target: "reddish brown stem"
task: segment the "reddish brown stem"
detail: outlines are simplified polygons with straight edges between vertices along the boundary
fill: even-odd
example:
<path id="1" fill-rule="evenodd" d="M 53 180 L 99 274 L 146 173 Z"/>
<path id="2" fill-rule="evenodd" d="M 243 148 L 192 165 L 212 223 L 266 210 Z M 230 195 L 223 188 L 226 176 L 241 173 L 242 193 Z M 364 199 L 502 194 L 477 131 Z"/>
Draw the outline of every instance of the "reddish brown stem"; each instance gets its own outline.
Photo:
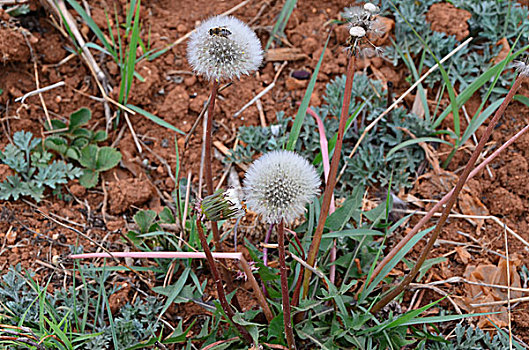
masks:
<path id="1" fill-rule="evenodd" d="M 237 329 L 247 342 L 251 344 L 252 342 L 252 338 L 248 331 L 242 326 L 234 322 L 233 318 L 235 315 L 233 310 L 228 303 L 222 282 L 219 272 L 216 267 L 213 256 L 207 242 L 202 226 L 201 220 L 197 218 L 196 222 L 198 234 L 209 266 L 214 279 L 220 303 L 225 313 L 229 320 Z"/>
<path id="2" fill-rule="evenodd" d="M 446 205 L 443 210 L 442 214 L 434 230 L 420 256 L 417 262 L 405 278 L 401 281 L 399 285 L 383 296 L 381 300 L 375 304 L 371 311 L 372 313 L 376 313 L 380 310 L 397 296 L 414 280 L 432 248 L 441 231 L 443 226 L 448 218 L 451 210 L 457 199 L 458 195 L 470 176 L 472 169 L 501 116 L 502 116 L 510 102 L 519 88 L 524 77 L 518 76 L 504 100 L 489 123 L 478 144 L 474 150 L 455 187 L 450 193 Z"/>
<path id="3" fill-rule="evenodd" d="M 288 346 L 289 349 L 296 349 L 293 333 L 291 316 L 290 303 L 288 281 L 287 271 L 285 258 L 284 229 L 284 224 L 282 220 L 277 226 L 278 230 L 278 248 L 280 268 L 281 285 L 282 299 L 283 313 L 285 333 Z"/>
<path id="4" fill-rule="evenodd" d="M 310 266 L 314 266 L 316 258 L 318 254 L 324 228 L 331 203 L 336 182 L 336 176 L 340 160 L 345 127 L 347 121 L 352 92 L 352 86 L 354 78 L 355 64 L 355 56 L 351 54 L 348 64 L 346 75 L 346 81 L 339 125 L 335 147 L 331 163 L 327 184 L 325 188 L 318 224 L 311 243 L 308 254 L 307 262 Z M 304 270 L 303 292 L 303 297 L 306 297 L 309 287 L 311 272 L 308 268 Z M 297 305 L 297 300 L 293 300 L 295 301 Z"/>
<path id="5" fill-rule="evenodd" d="M 207 113 L 205 145 L 205 159 L 204 166 L 207 192 L 208 196 L 214 193 L 214 188 L 212 172 L 212 128 L 215 104 L 219 84 L 217 80 L 213 80 L 211 90 Z M 217 252 L 221 252 L 222 250 L 220 239 L 220 235 L 217 222 L 211 220 L 211 227 L 213 235 L 213 243 Z M 234 290 L 233 282 L 229 272 L 226 268 L 221 267 L 222 274 L 226 282 L 227 288 L 230 293 Z M 233 296 L 233 305 L 241 312 L 242 309 L 236 295 Z"/>

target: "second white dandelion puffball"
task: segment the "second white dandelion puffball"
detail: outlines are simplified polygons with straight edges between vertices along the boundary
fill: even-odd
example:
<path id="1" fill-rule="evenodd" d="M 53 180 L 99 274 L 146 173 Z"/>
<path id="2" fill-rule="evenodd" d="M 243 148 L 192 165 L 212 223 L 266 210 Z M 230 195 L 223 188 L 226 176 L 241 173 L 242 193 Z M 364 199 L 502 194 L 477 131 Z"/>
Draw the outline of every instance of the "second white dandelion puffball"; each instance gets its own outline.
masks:
<path id="1" fill-rule="evenodd" d="M 232 16 L 216 16 L 208 19 L 200 24 L 191 35 L 189 41 L 187 51 L 189 61 L 194 71 L 210 80 L 233 80 L 236 76 L 238 79 L 241 75 L 249 74 L 253 71 L 257 70 L 262 61 L 263 55 L 263 51 L 259 40 L 253 30 L 243 22 Z"/>
<path id="2" fill-rule="evenodd" d="M 320 179 L 314 167 L 305 159 L 294 152 L 281 150 L 267 153 L 252 163 L 245 176 L 244 183 L 244 193 L 247 207 L 258 214 L 268 223 L 278 223 L 282 220 L 288 225 L 305 212 L 305 205 L 312 201 L 315 196 L 319 193 Z"/>

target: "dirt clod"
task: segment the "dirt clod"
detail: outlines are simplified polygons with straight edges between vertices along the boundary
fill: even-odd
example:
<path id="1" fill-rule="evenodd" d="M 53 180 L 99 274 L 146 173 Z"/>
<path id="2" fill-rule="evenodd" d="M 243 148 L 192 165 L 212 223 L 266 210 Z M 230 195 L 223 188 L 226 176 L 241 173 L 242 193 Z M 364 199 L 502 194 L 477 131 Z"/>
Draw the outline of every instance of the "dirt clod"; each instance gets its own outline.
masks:
<path id="1" fill-rule="evenodd" d="M 432 30 L 445 33 L 448 35 L 455 35 L 457 40 L 461 41 L 469 35 L 469 26 L 467 21 L 472 17 L 471 13 L 465 10 L 458 9 L 451 4 L 447 3 L 438 3 L 431 6 L 426 16 L 427 21 L 431 23 Z"/>

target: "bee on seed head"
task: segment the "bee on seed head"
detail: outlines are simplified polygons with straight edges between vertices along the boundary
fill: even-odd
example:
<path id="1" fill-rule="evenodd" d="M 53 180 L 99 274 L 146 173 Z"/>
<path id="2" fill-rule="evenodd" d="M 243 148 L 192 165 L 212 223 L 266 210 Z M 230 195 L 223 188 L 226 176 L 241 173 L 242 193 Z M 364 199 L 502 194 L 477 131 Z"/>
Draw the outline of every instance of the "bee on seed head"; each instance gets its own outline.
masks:
<path id="1" fill-rule="evenodd" d="M 226 28 L 224 27 L 216 27 L 214 28 L 209 29 L 209 34 L 212 36 L 218 36 L 226 38 L 233 33 Z"/>

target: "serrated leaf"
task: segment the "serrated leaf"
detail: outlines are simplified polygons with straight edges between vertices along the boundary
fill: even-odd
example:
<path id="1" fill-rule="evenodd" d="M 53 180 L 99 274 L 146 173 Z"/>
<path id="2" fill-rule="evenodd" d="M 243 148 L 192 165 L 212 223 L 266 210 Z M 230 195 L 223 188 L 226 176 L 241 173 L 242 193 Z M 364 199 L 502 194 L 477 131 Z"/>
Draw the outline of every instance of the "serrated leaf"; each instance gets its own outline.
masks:
<path id="1" fill-rule="evenodd" d="M 98 152 L 97 157 L 95 170 L 96 169 L 99 171 L 105 171 L 110 169 L 116 166 L 120 161 L 122 157 L 121 153 L 115 149 L 111 147 L 101 147 Z"/>
<path id="2" fill-rule="evenodd" d="M 79 182 L 83 187 L 87 188 L 91 188 L 96 186 L 99 180 L 99 172 L 91 169 L 84 169 L 83 175 L 79 178 Z"/>
<path id="3" fill-rule="evenodd" d="M 81 108 L 70 115 L 69 131 L 71 132 L 83 125 L 88 123 L 88 122 L 91 118 L 91 112 L 89 109 L 85 108 Z"/>
<path id="4" fill-rule="evenodd" d="M 41 138 L 34 138 L 33 140 L 33 134 L 30 132 L 22 131 L 18 131 L 20 132 L 16 132 L 13 136 L 13 142 L 21 151 L 25 152 L 29 152 L 33 149 L 41 142 Z"/>
<path id="5" fill-rule="evenodd" d="M 44 190 L 44 188 L 37 185 L 38 184 L 32 183 L 22 182 L 20 177 L 17 175 L 12 176 L 8 176 L 5 181 L 0 183 L 0 200 L 9 200 L 12 196 L 13 200 L 18 200 L 22 196 L 30 196 L 38 202 L 41 198 Z"/>
<path id="6" fill-rule="evenodd" d="M 145 233 L 149 232 L 149 229 L 157 215 L 155 211 L 151 210 L 142 210 L 137 213 L 133 216 L 134 221 L 138 226 L 142 234 Z"/>
<path id="7" fill-rule="evenodd" d="M 5 148 L 1 155 L 0 160 L 5 164 L 18 173 L 24 173 L 28 166 L 28 164 L 24 154 L 21 150 L 12 144 L 8 144 Z"/>
<path id="8" fill-rule="evenodd" d="M 163 223 L 174 224 L 176 221 L 174 216 L 170 209 L 168 207 L 164 207 L 162 211 L 159 213 L 159 217 L 160 219 Z"/>
<path id="9" fill-rule="evenodd" d="M 81 155 L 79 159 L 79 161 L 83 167 L 94 170 L 96 169 L 97 165 L 98 147 L 95 145 L 89 145 L 87 146 L 81 150 Z"/>
<path id="10" fill-rule="evenodd" d="M 99 142 L 105 141 L 107 138 L 107 134 L 104 130 L 100 130 L 95 133 L 92 139 L 92 141 L 96 143 Z"/>

